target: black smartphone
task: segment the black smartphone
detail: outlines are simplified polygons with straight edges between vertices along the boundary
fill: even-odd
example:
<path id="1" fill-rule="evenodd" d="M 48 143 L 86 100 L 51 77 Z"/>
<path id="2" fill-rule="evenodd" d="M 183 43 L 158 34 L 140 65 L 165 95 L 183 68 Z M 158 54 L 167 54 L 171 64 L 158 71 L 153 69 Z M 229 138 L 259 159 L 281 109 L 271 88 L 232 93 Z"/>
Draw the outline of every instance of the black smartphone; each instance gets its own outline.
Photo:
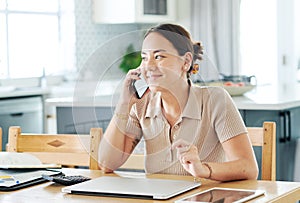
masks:
<path id="1" fill-rule="evenodd" d="M 143 95 L 144 95 L 148 88 L 149 88 L 147 83 L 143 76 L 140 73 L 139 77 L 142 79 L 138 80 L 135 80 L 133 83 L 134 90 L 138 99 L 141 99 Z"/>

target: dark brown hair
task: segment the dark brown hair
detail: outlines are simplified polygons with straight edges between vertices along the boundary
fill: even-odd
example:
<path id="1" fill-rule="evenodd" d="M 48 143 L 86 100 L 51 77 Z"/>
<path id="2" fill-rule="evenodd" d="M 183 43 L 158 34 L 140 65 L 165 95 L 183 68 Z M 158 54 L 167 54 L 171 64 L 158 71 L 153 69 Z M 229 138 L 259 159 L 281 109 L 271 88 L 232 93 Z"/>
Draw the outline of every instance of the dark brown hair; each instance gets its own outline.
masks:
<path id="1" fill-rule="evenodd" d="M 182 56 L 187 52 L 189 52 L 193 54 L 193 62 L 188 72 L 188 77 L 194 67 L 194 63 L 197 59 L 202 61 L 203 57 L 203 50 L 204 50 L 201 42 L 193 42 L 191 38 L 190 34 L 186 29 L 179 25 L 173 24 L 161 24 L 151 28 L 146 32 L 145 37 L 147 37 L 150 33 L 155 32 L 160 34 L 172 43 L 172 44 L 178 52 L 180 56 Z"/>

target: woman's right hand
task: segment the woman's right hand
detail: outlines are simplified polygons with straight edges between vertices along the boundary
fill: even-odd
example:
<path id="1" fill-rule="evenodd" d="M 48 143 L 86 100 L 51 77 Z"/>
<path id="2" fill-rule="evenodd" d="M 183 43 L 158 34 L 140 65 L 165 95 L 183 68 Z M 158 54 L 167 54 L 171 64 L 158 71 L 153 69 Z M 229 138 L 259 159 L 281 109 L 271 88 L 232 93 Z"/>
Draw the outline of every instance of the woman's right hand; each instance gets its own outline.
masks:
<path id="1" fill-rule="evenodd" d="M 140 79 L 139 75 L 141 74 L 141 69 L 139 66 L 138 68 L 129 70 L 127 74 L 123 83 L 122 91 L 120 97 L 119 104 L 123 106 L 123 105 L 127 105 L 131 106 L 138 101 L 136 96 L 132 85 L 134 80 L 138 80 Z"/>

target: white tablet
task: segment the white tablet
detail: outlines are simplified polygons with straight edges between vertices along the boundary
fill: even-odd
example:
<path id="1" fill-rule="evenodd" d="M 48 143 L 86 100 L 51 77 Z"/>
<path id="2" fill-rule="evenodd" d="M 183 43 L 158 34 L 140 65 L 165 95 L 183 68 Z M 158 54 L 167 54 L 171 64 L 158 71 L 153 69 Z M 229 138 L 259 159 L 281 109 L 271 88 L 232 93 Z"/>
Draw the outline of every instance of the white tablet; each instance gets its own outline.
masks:
<path id="1" fill-rule="evenodd" d="M 199 203 L 220 202 L 232 202 L 239 203 L 244 202 L 262 195 L 264 195 L 265 192 L 261 190 L 247 190 L 243 189 L 223 188 L 219 188 L 215 187 L 205 191 L 195 194 L 192 195 L 179 200 L 175 201 L 175 203 Z"/>

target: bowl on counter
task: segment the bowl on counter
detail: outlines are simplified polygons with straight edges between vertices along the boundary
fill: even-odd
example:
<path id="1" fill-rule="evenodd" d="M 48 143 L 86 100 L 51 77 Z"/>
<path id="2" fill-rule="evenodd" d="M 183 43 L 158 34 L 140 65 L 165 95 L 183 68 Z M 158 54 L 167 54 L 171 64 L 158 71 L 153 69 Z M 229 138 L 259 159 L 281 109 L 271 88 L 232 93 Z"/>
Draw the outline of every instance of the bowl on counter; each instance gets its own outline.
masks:
<path id="1" fill-rule="evenodd" d="M 257 83 L 256 76 L 252 75 L 251 76 L 243 75 L 230 75 L 220 74 L 220 75 L 222 79 L 220 79 L 220 81 L 229 82 L 236 83 L 234 84 L 244 83 L 246 85 L 254 84 L 256 85 Z"/>
<path id="2" fill-rule="evenodd" d="M 252 85 L 236 86 L 228 86 L 224 85 L 224 87 L 223 85 L 224 89 L 226 89 L 231 96 L 241 96 L 246 93 L 250 91 L 256 87 L 256 85 Z"/>
<path id="3" fill-rule="evenodd" d="M 252 90 L 257 86 L 255 85 L 242 82 L 236 82 L 226 81 L 228 82 L 220 81 L 214 81 L 216 82 L 198 83 L 194 83 L 201 86 L 220 86 L 224 88 L 231 96 L 241 96 L 246 93 Z"/>

